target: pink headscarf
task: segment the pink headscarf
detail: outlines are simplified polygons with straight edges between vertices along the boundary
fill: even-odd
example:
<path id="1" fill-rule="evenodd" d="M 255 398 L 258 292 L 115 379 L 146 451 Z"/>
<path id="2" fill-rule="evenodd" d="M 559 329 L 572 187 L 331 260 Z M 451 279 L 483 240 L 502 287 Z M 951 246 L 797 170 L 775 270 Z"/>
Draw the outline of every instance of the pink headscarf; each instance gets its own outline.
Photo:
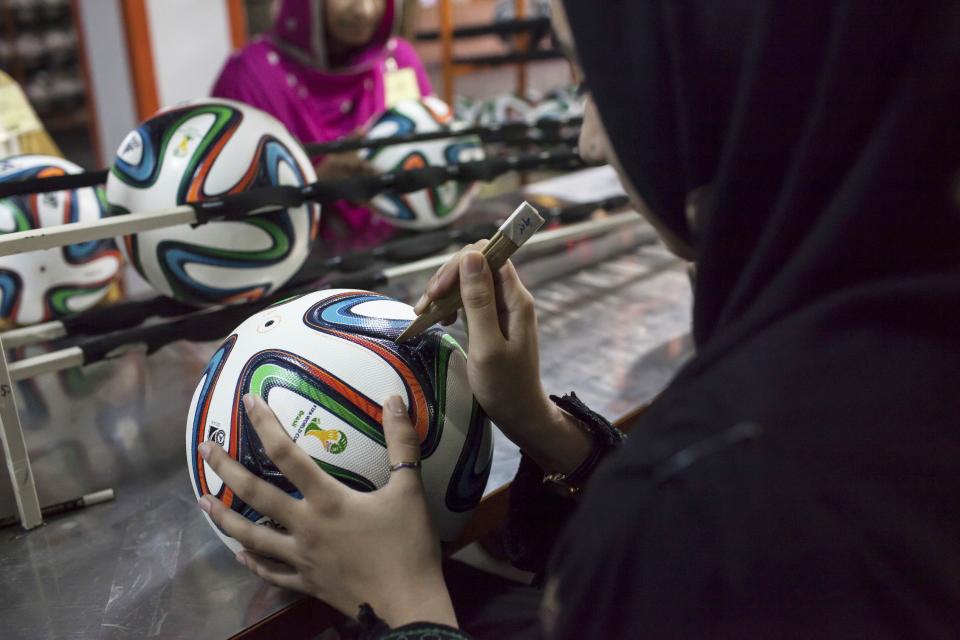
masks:
<path id="1" fill-rule="evenodd" d="M 423 96 L 433 93 L 429 79 L 412 45 L 393 35 L 398 16 L 394 0 L 387 0 L 382 23 L 368 45 L 352 53 L 345 64 L 335 69 L 329 68 L 323 6 L 323 0 L 282 0 L 274 27 L 229 58 L 212 90 L 212 96 L 239 100 L 272 114 L 285 124 L 292 133 L 304 143 L 329 141 L 353 134 L 385 109 L 384 75 L 391 67 L 414 69 Z M 394 229 L 367 210 L 342 202 L 323 208 L 321 234 L 332 251 L 369 245 L 390 235 Z"/>

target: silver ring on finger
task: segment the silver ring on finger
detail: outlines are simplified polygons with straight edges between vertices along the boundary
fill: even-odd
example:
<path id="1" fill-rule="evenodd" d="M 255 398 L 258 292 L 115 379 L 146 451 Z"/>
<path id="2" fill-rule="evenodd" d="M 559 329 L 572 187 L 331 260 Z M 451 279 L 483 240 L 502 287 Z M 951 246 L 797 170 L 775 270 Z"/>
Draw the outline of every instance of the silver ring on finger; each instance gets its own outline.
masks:
<path id="1" fill-rule="evenodd" d="M 390 473 L 403 469 L 408 468 L 413 469 L 417 469 L 421 468 L 421 461 L 415 461 L 411 462 L 407 461 L 405 462 L 400 462 L 389 467 Z"/>

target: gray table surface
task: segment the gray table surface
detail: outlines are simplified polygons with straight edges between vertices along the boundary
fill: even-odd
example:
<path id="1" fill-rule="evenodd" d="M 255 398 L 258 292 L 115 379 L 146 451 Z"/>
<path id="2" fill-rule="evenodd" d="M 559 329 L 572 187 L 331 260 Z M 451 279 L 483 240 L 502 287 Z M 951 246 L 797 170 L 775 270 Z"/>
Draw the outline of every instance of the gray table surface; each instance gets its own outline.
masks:
<path id="1" fill-rule="evenodd" d="M 0 529 L 0 637 L 10 640 L 22 638 L 227 638 L 294 602 L 299 596 L 268 585 L 240 567 L 200 516 L 188 480 L 184 449 L 185 414 L 193 389 L 215 344 L 177 343 L 148 358 L 135 354 L 63 375 L 44 375 L 18 395 L 41 502 L 46 505 L 112 486 L 117 500 L 53 519 L 32 533 L 16 528 Z M 521 275 L 536 297 L 541 330 L 542 373 L 546 390 L 560 394 L 574 389 L 592 407 L 613 419 L 654 397 L 689 355 L 690 289 L 684 266 L 651 240 L 653 232 L 643 223 L 635 228 L 558 250 L 528 254 L 520 266 Z M 511 480 L 519 458 L 515 446 L 498 434 L 489 491 Z M 415 299 L 425 284 L 425 276 L 384 288 L 384 292 L 406 300 Z M 0 516 L 11 514 L 15 506 L 5 473 L 0 480 Z M 462 325 L 452 330 L 462 340 Z"/>

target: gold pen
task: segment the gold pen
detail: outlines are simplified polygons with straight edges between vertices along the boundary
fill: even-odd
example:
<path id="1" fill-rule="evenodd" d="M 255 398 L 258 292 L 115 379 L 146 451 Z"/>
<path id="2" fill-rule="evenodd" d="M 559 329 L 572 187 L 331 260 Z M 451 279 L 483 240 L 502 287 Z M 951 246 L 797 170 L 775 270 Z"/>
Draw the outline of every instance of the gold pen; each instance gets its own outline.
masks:
<path id="1" fill-rule="evenodd" d="M 505 263 L 545 222 L 537 210 L 527 202 L 523 202 L 501 226 L 481 252 L 493 271 L 500 269 Z M 455 286 L 452 290 L 440 298 L 431 302 L 420 316 L 415 319 L 396 339 L 396 343 L 402 343 L 421 334 L 429 327 L 459 310 L 463 306 L 459 288 Z"/>

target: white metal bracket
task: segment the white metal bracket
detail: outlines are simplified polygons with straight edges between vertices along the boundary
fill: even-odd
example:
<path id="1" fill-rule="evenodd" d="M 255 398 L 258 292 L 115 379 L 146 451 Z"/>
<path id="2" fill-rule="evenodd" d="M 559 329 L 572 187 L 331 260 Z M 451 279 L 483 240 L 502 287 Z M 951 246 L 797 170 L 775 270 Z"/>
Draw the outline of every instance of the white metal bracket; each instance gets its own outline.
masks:
<path id="1" fill-rule="evenodd" d="M 0 337 L 0 438 L 2 442 L 6 464 L 14 493 L 20 522 L 25 529 L 32 529 L 42 524 L 42 517 L 35 483 L 31 467 L 23 431 L 16 403 L 13 383 L 9 372 L 6 349 Z"/>

